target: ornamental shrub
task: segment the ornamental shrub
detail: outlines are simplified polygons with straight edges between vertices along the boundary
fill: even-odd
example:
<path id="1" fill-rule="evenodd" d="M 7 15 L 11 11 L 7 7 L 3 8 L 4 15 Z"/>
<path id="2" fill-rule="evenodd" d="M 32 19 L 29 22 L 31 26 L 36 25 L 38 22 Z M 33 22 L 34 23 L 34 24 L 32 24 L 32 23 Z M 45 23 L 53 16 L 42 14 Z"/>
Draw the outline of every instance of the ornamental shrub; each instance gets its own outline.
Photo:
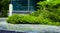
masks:
<path id="1" fill-rule="evenodd" d="M 7 21 L 8 23 L 17 24 L 42 24 L 46 25 L 44 24 L 49 25 L 60 25 L 60 22 L 51 22 L 51 20 L 47 18 L 43 18 L 43 17 L 44 16 L 40 15 L 36 17 L 37 16 L 25 15 L 19 15 L 15 14 L 17 15 L 13 15 L 9 17 L 8 17 Z"/>
<path id="2" fill-rule="evenodd" d="M 13 15 L 9 17 L 8 17 L 7 21 L 8 23 L 17 24 L 38 24 L 43 21 L 40 19 L 44 18 L 42 16 L 41 18 L 29 15 Z"/>
<path id="3" fill-rule="evenodd" d="M 52 22 L 60 22 L 60 0 L 48 0 L 50 1 L 46 0 L 45 1 L 41 1 L 37 3 L 38 7 L 37 5 L 38 8 L 36 12 L 32 13 L 33 16 L 36 16 L 43 15 L 43 18 L 46 18 L 52 20 Z"/>
<path id="4" fill-rule="evenodd" d="M 13 15 L 9 17 L 8 17 L 7 21 L 8 23 L 17 24 L 36 24 L 35 19 L 37 19 L 33 16 L 27 15 Z"/>

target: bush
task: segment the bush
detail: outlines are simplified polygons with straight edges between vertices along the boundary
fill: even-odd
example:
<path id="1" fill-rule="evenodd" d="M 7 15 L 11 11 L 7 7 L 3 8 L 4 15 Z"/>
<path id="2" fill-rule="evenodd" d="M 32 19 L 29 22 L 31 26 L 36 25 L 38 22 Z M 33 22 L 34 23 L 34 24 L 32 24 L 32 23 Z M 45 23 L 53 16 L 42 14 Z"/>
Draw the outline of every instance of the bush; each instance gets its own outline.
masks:
<path id="1" fill-rule="evenodd" d="M 34 16 L 26 15 L 13 15 L 7 19 L 8 24 L 9 23 L 18 24 L 31 24 L 35 23 L 35 17 Z"/>
<path id="2" fill-rule="evenodd" d="M 8 17 L 7 22 L 10 23 L 14 23 L 12 24 L 19 23 L 19 20 L 20 16 L 16 15 L 12 15 L 14 16 Z"/>
<path id="3" fill-rule="evenodd" d="M 47 18 L 43 18 L 43 16 L 41 15 L 37 16 L 37 17 L 29 15 L 16 15 L 18 14 L 10 16 L 7 20 L 8 23 L 17 24 L 40 24 L 53 25 L 60 25 L 60 23 L 58 22 L 51 22 L 51 20 Z"/>
<path id="4" fill-rule="evenodd" d="M 46 1 L 41 1 L 36 4 L 38 4 L 37 8 L 38 7 L 37 11 L 31 14 L 31 15 L 36 16 L 43 15 L 43 18 L 46 18 L 52 20 L 52 22 L 60 22 L 60 0 L 48 0 L 50 1 L 44 0 Z"/>

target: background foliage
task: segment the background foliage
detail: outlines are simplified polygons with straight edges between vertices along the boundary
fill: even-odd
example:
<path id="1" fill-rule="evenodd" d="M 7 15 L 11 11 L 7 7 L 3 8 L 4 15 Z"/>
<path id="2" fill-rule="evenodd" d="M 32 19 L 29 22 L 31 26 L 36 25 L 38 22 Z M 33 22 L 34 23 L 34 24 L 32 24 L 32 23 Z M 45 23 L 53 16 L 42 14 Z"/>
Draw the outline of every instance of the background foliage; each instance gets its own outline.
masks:
<path id="1" fill-rule="evenodd" d="M 1 15 L 0 16 L 2 17 L 6 17 L 7 15 L 7 14 L 9 7 L 9 0 L 0 0 L 0 11 Z"/>

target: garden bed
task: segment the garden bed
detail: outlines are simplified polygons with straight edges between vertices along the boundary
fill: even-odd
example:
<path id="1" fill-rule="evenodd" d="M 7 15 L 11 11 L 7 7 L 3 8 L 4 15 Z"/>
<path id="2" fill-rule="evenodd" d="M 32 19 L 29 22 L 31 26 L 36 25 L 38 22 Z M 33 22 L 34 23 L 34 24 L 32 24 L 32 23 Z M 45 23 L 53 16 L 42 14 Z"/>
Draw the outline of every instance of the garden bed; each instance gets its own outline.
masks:
<path id="1" fill-rule="evenodd" d="M 0 21 L 0 30 L 3 30 L 11 32 L 11 31 L 20 32 L 33 32 L 38 33 L 36 32 L 41 33 L 39 32 L 44 33 L 46 32 L 51 33 L 49 32 L 53 33 L 57 33 L 56 32 L 60 33 L 60 26 L 57 26 L 47 25 L 35 24 L 14 24 L 6 23 L 6 21 L 1 23 Z"/>

